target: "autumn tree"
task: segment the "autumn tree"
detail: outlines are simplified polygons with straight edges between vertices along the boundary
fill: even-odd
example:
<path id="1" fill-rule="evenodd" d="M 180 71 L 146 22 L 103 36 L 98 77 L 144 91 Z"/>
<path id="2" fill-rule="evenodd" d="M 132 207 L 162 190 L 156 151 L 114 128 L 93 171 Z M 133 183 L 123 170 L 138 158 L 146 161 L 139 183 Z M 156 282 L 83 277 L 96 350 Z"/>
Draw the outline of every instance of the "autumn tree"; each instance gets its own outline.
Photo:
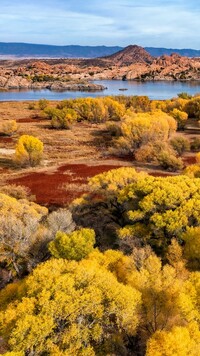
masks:
<path id="1" fill-rule="evenodd" d="M 43 155 L 43 143 L 37 138 L 32 136 L 26 135 L 22 135 L 19 139 L 17 145 L 16 144 L 15 158 L 16 162 L 20 165 L 25 165 L 34 166 L 40 163 L 41 160 Z"/>
<path id="2" fill-rule="evenodd" d="M 124 172 L 116 170 L 116 180 L 119 171 L 119 185 L 112 183 L 112 176 L 115 177 L 115 171 L 92 178 L 92 192 L 77 201 L 77 205 L 74 203 L 73 215 L 77 223 L 95 229 L 98 245 L 103 243 L 103 232 L 105 235 L 108 227 L 112 228 L 112 240 L 116 245 L 116 233 L 119 239 L 119 245 L 122 237 L 135 240 L 139 244 L 150 244 L 157 253 L 164 256 L 173 236 L 181 243 L 181 234 L 186 231 L 188 226 L 196 226 L 200 225 L 199 212 L 199 191 L 200 183 L 198 179 L 194 179 L 184 176 L 179 176 L 162 178 L 162 177 L 142 176 L 136 173 L 132 176 L 133 181 L 127 185 L 126 176 L 126 168 L 124 168 Z M 98 224 L 99 218 L 102 224 Z M 97 184 L 97 188 L 95 191 L 95 184 Z M 125 185 L 123 188 L 123 181 Z M 121 235 L 121 228 L 123 232 Z"/>
<path id="3" fill-rule="evenodd" d="M 148 340 L 146 356 L 170 356 L 174 355 L 179 356 L 185 356 L 189 355 L 194 356 L 198 356 L 199 352 L 200 344 L 200 331 L 197 323 L 194 322 L 185 327 L 183 326 L 175 326 L 169 331 L 159 330 Z"/>
<path id="4" fill-rule="evenodd" d="M 31 249 L 38 239 L 43 240 L 44 229 L 40 223 L 42 219 L 47 215 L 48 211 L 47 209 L 27 200 L 17 200 L 4 194 L 0 193 L 0 261 L 1 265 L 11 271 L 11 276 L 16 274 L 20 276 L 26 270 L 29 263 L 31 264 L 30 251 Z"/>
<path id="5" fill-rule="evenodd" d="M 49 243 L 49 250 L 52 256 L 56 258 L 64 258 L 70 260 L 74 260 L 78 261 L 88 256 L 89 253 L 92 252 L 95 242 L 95 232 L 91 229 L 80 229 L 82 230 L 77 230 L 68 234 L 58 231 L 54 240 Z"/>
<path id="6" fill-rule="evenodd" d="M 200 268 L 200 228 L 199 226 L 197 227 L 192 227 L 188 228 L 184 234 L 183 233 L 182 238 L 185 244 L 184 245 L 184 255 L 188 262 L 190 268 L 199 270 Z"/>
<path id="7" fill-rule="evenodd" d="M 84 260 L 80 262 L 52 259 L 36 268 L 31 275 L 26 278 L 16 291 L 15 297 L 0 314 L 1 335 L 8 345 L 9 351 L 15 352 L 34 353 L 42 356 L 44 353 L 48 355 L 95 355 L 99 352 L 110 353 L 115 353 L 125 346 L 127 335 L 135 335 L 139 320 L 138 313 L 140 302 L 140 293 L 132 287 L 118 282 L 115 276 L 103 266 L 96 261 Z"/>

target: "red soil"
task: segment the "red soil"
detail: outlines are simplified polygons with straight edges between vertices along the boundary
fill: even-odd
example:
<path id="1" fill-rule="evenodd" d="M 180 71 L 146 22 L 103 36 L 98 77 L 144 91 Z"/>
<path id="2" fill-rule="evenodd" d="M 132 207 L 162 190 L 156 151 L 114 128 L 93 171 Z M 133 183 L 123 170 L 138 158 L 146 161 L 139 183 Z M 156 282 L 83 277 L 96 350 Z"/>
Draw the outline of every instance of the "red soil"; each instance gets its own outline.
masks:
<path id="1" fill-rule="evenodd" d="M 9 143 L 13 142 L 13 138 L 12 137 L 0 136 L 0 143 Z"/>
<path id="2" fill-rule="evenodd" d="M 7 183 L 14 184 L 23 185 L 30 188 L 32 194 L 36 195 L 36 202 L 43 205 L 52 206 L 63 206 L 71 202 L 76 198 L 81 196 L 84 191 L 83 185 L 86 183 L 88 178 L 100 173 L 105 172 L 111 169 L 118 168 L 120 167 L 116 165 L 106 165 L 90 166 L 82 164 L 70 164 L 63 166 L 59 167 L 56 171 L 52 172 L 32 173 L 28 174 L 25 176 L 13 179 L 9 179 Z M 70 185 L 74 184 L 70 190 Z M 81 191 L 81 185 L 83 188 Z"/>
<path id="3" fill-rule="evenodd" d="M 196 157 L 194 156 L 187 156 L 189 157 L 185 157 L 184 156 L 183 161 L 186 166 L 193 164 L 196 164 Z"/>
<path id="4" fill-rule="evenodd" d="M 17 122 L 20 123 L 27 123 L 40 122 L 44 121 L 44 119 L 37 117 L 31 117 L 33 118 L 28 117 L 30 118 L 26 118 L 18 119 Z"/>

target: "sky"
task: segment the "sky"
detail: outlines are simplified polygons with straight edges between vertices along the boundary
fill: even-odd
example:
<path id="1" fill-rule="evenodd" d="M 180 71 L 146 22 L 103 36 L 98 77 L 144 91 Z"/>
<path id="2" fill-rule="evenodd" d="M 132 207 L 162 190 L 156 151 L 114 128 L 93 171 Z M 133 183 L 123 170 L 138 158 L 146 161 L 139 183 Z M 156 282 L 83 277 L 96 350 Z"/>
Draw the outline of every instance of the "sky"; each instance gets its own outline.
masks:
<path id="1" fill-rule="evenodd" d="M 175 48 L 189 48 L 200 49 L 200 38 L 199 34 L 200 20 L 200 0 L 90 0 L 36 0 L 32 1 L 28 0 L 0 0 L 0 42 L 21 42 L 47 44 L 62 45 L 89 45 L 126 46 L 132 44 L 144 46 Z"/>

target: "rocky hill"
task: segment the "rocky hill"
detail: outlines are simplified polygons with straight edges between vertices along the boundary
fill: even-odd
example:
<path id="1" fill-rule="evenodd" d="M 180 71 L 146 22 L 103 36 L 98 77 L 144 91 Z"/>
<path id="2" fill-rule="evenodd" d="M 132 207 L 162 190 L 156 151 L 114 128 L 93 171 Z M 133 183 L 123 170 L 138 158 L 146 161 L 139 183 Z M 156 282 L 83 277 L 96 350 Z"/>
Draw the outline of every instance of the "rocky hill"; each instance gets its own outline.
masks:
<path id="1" fill-rule="evenodd" d="M 131 45 L 116 53 L 109 56 L 105 57 L 106 60 L 110 61 L 116 65 L 123 66 L 127 66 L 136 63 L 152 63 L 153 59 L 153 57 L 143 48 L 139 46 L 135 45 Z"/>

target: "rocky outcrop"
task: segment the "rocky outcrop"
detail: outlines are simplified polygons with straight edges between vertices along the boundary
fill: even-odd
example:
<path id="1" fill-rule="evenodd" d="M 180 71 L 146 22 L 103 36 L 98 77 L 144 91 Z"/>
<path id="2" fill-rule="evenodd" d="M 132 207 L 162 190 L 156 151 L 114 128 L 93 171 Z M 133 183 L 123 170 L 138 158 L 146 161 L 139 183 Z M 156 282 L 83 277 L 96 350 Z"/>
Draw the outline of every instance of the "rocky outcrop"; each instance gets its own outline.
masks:
<path id="1" fill-rule="evenodd" d="M 0 88 L 1 90 L 6 89 L 4 90 L 13 89 L 46 89 L 58 91 L 60 90 L 77 91 L 100 91 L 106 89 L 104 86 L 91 83 L 87 82 L 83 83 L 65 82 L 63 82 L 59 80 L 51 82 L 51 81 L 38 82 L 34 82 L 30 80 L 28 80 L 19 76 L 3 77 L 0 76 Z"/>
<path id="2" fill-rule="evenodd" d="M 81 84 L 75 83 L 71 83 L 58 82 L 54 82 L 50 87 L 49 89 L 54 90 L 60 90 L 77 91 L 100 91 L 106 89 L 104 86 L 96 84 L 90 83 Z"/>
<path id="3" fill-rule="evenodd" d="M 7 79 L 7 80 L 2 83 L 0 83 L 1 88 L 10 89 L 19 89 L 23 88 L 25 89 L 29 89 L 31 85 L 30 81 L 19 76 L 12 76 L 8 78 Z"/>
<path id="4" fill-rule="evenodd" d="M 89 83 L 94 80 L 103 79 L 136 80 L 141 81 L 162 80 L 177 81 L 193 80 L 200 81 L 200 58 L 187 58 L 176 54 L 166 55 L 156 58 L 153 57 L 141 47 L 137 46 L 130 46 L 113 55 L 107 57 L 88 59 L 66 59 L 32 60 L 28 59 L 20 61 L 0 61 L 0 89 L 11 89 L 15 88 L 36 89 L 40 89 L 47 88 L 53 90 L 71 90 L 86 91 L 102 90 L 105 88 Z"/>

